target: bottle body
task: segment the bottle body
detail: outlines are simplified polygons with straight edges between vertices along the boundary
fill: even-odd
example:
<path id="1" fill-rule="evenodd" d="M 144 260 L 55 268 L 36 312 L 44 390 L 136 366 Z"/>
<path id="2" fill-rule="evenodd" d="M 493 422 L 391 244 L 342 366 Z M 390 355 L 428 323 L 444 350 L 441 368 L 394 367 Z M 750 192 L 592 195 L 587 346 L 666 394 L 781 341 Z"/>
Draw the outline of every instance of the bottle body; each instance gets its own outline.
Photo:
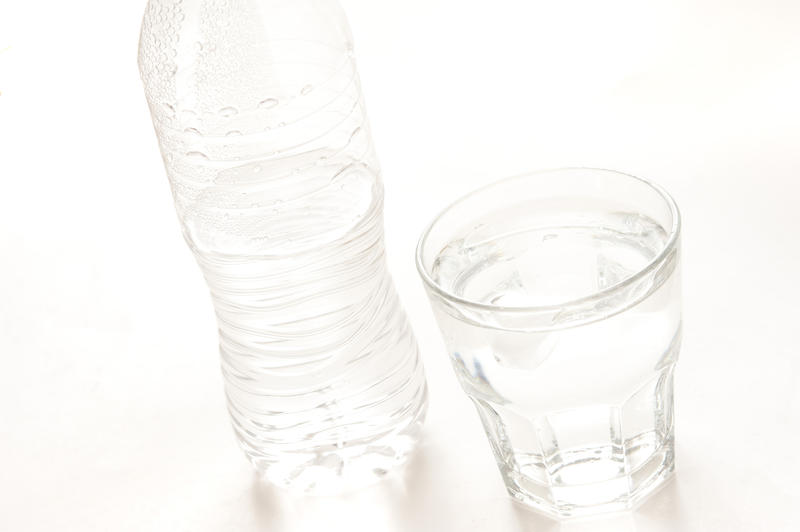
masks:
<path id="1" fill-rule="evenodd" d="M 416 344 L 385 265 L 382 217 L 383 187 L 370 136 L 346 22 L 334 2 L 315 0 L 150 0 L 143 22 L 139 56 L 141 74 L 183 232 L 207 280 L 218 319 L 222 365 L 229 410 L 239 442 L 254 465 L 274 483 L 301 490 L 326 491 L 371 480 L 403 462 L 417 438 L 426 403 L 425 379 Z"/>

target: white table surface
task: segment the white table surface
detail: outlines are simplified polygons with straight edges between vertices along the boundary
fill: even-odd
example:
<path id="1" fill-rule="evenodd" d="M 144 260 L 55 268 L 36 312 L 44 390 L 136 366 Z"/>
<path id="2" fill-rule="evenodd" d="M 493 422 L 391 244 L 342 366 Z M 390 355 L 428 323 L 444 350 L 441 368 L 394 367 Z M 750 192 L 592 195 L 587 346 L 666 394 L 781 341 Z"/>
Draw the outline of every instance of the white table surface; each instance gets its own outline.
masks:
<path id="1" fill-rule="evenodd" d="M 524 531 L 764 531 L 800 529 L 800 282 L 800 4 L 794 1 L 550 2 L 497 1 L 493 2 L 347 0 L 374 135 L 385 173 L 387 238 L 390 266 L 421 346 L 431 391 L 424 443 L 406 471 L 371 489 L 341 498 L 291 499 L 258 482 L 236 445 L 224 406 L 213 311 L 202 277 L 180 235 L 134 62 L 143 1 L 52 2 L 2 2 L 0 16 L 0 530 L 115 531 Z M 475 413 L 457 386 L 412 261 L 415 242 L 425 223 L 455 196 L 500 177 L 534 169 L 571 165 L 606 166 L 657 180 L 675 195 L 684 213 L 685 338 L 676 380 L 677 476 L 636 512 L 598 521 L 557 523 L 514 505 L 506 495 Z"/>

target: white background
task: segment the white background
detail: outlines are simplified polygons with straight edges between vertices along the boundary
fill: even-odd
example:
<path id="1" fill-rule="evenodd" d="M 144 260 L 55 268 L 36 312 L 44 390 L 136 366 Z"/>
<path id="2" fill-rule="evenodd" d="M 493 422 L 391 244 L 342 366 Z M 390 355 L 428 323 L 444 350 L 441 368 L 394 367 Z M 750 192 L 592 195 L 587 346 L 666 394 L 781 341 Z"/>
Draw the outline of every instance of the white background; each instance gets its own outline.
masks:
<path id="1" fill-rule="evenodd" d="M 117 531 L 306 530 L 535 531 L 722 531 L 797 530 L 800 525 L 800 310 L 800 204 L 800 3 L 791 0 L 545 1 L 346 0 L 374 134 L 385 175 L 389 264 L 421 345 L 432 393 L 425 442 L 404 476 L 343 499 L 292 500 L 259 483 L 236 446 L 224 407 L 213 311 L 203 279 L 180 235 L 134 60 L 143 1 L 3 1 L 0 5 L 0 530 Z M 568 165 L 603 166 L 651 178 L 672 192 L 684 212 L 685 339 L 676 381 L 677 476 L 636 512 L 601 521 L 558 524 L 511 503 L 504 491 L 477 417 L 454 380 L 413 263 L 414 244 L 425 223 L 456 196 L 497 178 L 529 170 Z"/>

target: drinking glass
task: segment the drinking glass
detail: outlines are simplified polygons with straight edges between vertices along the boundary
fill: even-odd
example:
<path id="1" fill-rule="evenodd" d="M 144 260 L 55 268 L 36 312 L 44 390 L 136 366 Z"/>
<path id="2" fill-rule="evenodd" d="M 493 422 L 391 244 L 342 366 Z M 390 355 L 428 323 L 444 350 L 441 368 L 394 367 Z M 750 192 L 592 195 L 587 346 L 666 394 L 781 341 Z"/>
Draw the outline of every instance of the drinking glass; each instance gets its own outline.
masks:
<path id="1" fill-rule="evenodd" d="M 680 215 L 674 200 L 660 187 L 643 179 L 609 170 L 572 168 L 533 173 L 503 180 L 462 197 L 439 215 L 424 233 L 417 248 L 417 263 L 459 382 L 476 407 L 508 491 L 521 502 L 555 517 L 570 517 L 631 508 L 664 482 L 674 470 L 673 374 L 681 341 L 680 253 L 679 249 Z"/>

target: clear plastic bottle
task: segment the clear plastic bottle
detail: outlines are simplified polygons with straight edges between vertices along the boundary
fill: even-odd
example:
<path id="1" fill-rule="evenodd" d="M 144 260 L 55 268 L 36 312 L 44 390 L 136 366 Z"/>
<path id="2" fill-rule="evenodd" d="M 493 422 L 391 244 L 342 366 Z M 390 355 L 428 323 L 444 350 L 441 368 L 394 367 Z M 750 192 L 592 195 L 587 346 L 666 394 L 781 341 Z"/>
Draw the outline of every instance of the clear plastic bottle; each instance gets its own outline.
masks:
<path id="1" fill-rule="evenodd" d="M 140 71 L 183 233 L 208 282 L 218 319 L 222 366 L 229 409 L 237 436 L 250 461 L 273 483 L 298 490 L 324 492 L 370 481 L 403 462 L 416 442 L 426 407 L 426 384 L 417 346 L 386 269 L 382 220 L 383 188 L 367 122 L 346 19 L 335 1 L 327 0 L 150 0 L 144 16 L 139 47 Z"/>

